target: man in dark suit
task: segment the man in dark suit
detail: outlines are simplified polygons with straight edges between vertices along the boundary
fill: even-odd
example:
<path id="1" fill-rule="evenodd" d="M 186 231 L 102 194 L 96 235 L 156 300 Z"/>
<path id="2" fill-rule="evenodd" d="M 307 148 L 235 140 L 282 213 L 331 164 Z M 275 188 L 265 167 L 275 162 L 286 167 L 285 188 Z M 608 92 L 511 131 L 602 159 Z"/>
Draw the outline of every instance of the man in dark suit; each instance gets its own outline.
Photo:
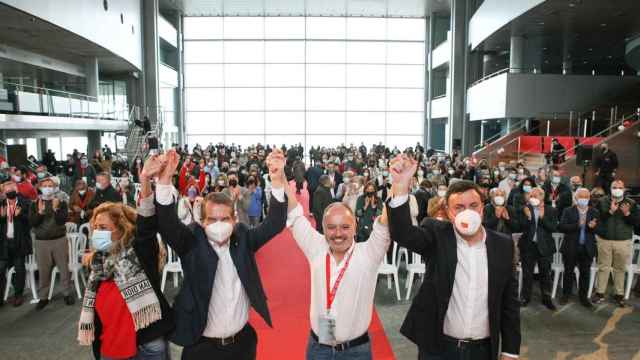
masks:
<path id="1" fill-rule="evenodd" d="M 561 251 L 565 268 L 563 280 L 563 295 L 560 300 L 560 304 L 565 305 L 571 295 L 575 278 L 574 267 L 578 266 L 580 276 L 579 278 L 578 291 L 581 305 L 591 309 L 593 306 L 588 297 L 589 279 L 590 270 L 593 259 L 597 252 L 596 246 L 595 231 L 597 224 L 599 215 L 598 211 L 589 205 L 590 199 L 590 193 L 588 189 L 584 188 L 578 188 L 575 193 L 576 205 L 565 209 L 562 215 L 559 226 L 559 231 L 565 234 L 563 242 L 560 251 Z"/>
<path id="2" fill-rule="evenodd" d="M 550 178 L 541 186 L 545 192 L 545 203 L 554 207 L 558 215 L 561 216 L 565 208 L 572 206 L 572 191 L 568 186 L 561 182 L 562 178 L 558 169 L 556 167 L 551 171 Z"/>
<path id="3" fill-rule="evenodd" d="M 332 184 L 330 179 L 328 175 L 322 175 L 319 181 L 319 185 L 316 190 L 314 194 L 314 199 L 313 206 L 311 211 L 316 221 L 316 230 L 322 234 L 323 234 L 322 218 L 325 210 L 330 204 L 334 202 L 334 196 L 332 193 Z"/>
<path id="4" fill-rule="evenodd" d="M 542 305 L 555 312 L 556 308 L 551 299 L 551 292 L 552 282 L 550 277 L 552 258 L 557 249 L 552 234 L 556 231 L 558 224 L 558 216 L 555 208 L 544 202 L 545 194 L 543 188 L 533 188 L 529 194 L 529 203 L 522 208 L 521 224 L 523 232 L 518 244 L 522 264 L 523 282 L 521 296 L 521 306 L 527 307 L 531 299 L 534 267 L 538 264 L 540 285 L 542 296 Z"/>
<path id="5" fill-rule="evenodd" d="M 419 346 L 419 360 L 463 359 L 496 360 L 501 347 L 501 360 L 518 356 L 520 347 L 520 312 L 517 300 L 517 282 L 512 261 L 504 261 L 514 257 L 514 247 L 512 239 L 481 226 L 483 207 L 482 195 L 478 186 L 468 181 L 459 181 L 450 186 L 445 198 L 448 223 L 426 218 L 420 227 L 412 226 L 407 194 L 412 177 L 416 170 L 417 162 L 405 155 L 395 157 L 390 166 L 393 180 L 392 192 L 394 196 L 388 203 L 388 215 L 391 238 L 400 245 L 423 256 L 428 264 L 427 275 L 412 305 L 401 329 L 401 333 Z"/>
<path id="6" fill-rule="evenodd" d="M 276 149 L 267 160 L 273 188 L 269 212 L 264 222 L 253 229 L 236 221 L 230 197 L 220 193 L 211 193 L 206 197 L 202 206 L 202 225 L 194 223 L 188 227 L 182 224 L 177 215 L 173 194 L 175 190 L 171 184 L 171 179 L 178 164 L 178 155 L 173 150 L 166 154 L 166 160 L 156 188 L 156 209 L 159 231 L 163 239 L 180 257 L 184 275 L 184 282 L 175 300 L 176 331 L 171 341 L 184 347 L 182 359 L 224 359 L 233 360 L 256 359 L 257 334 L 248 321 L 250 306 L 271 326 L 271 320 L 254 253 L 284 229 L 287 216 L 287 203 L 284 193 L 285 182 L 283 172 L 285 159 L 283 153 Z"/>
<path id="7" fill-rule="evenodd" d="M 319 185 L 319 180 L 323 173 L 321 166 L 319 161 L 316 161 L 314 165 L 308 168 L 305 174 L 305 179 L 307 182 L 307 188 L 309 195 L 309 208 L 313 209 L 314 198 L 314 194 Z"/>
<path id="8" fill-rule="evenodd" d="M 341 173 L 339 172 L 338 165 L 333 162 L 329 162 L 326 168 L 325 173 L 330 179 L 332 183 L 334 197 L 336 193 L 337 193 L 339 185 L 343 182 L 343 178 Z"/>

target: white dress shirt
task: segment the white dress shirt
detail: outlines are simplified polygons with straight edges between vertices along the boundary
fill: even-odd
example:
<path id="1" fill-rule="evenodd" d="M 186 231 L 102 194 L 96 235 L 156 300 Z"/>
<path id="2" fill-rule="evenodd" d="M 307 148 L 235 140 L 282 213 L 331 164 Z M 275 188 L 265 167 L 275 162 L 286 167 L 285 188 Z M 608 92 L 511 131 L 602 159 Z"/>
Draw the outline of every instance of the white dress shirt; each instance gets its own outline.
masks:
<path id="1" fill-rule="evenodd" d="M 486 243 L 486 231 L 482 227 L 483 237 L 479 243 L 471 246 L 454 230 L 457 246 L 457 260 L 454 283 L 443 325 L 443 334 L 459 339 L 482 339 L 490 337 L 490 331 L 488 297 L 488 267 Z M 389 204 L 393 209 L 402 205 L 408 200 L 408 195 L 401 195 L 393 198 Z M 501 353 L 512 358 L 518 358 L 517 354 Z"/>
<path id="2" fill-rule="evenodd" d="M 457 247 L 457 262 L 454 283 L 444 322 L 443 333 L 451 337 L 459 339 L 472 339 L 477 340 L 490 337 L 488 305 L 488 268 L 486 246 L 486 233 L 483 229 L 483 239 L 472 247 L 455 231 Z"/>
<path id="3" fill-rule="evenodd" d="M 210 300 L 206 326 L 202 336 L 213 338 L 225 338 L 233 336 L 242 330 L 248 321 L 249 315 L 250 302 L 238 274 L 237 270 L 230 253 L 229 242 L 221 245 L 209 240 L 211 246 L 218 256 L 218 260 L 212 293 Z M 156 184 L 156 197 L 159 204 L 164 205 L 171 205 L 175 200 L 175 190 L 173 185 Z M 285 202 L 284 188 L 273 188 L 272 195 L 280 202 Z"/>
<path id="4" fill-rule="evenodd" d="M 343 276 L 332 305 L 330 313 L 336 320 L 335 336 L 337 343 L 342 343 L 356 338 L 366 333 L 371 321 L 378 269 L 387 251 L 390 241 L 388 227 L 376 221 L 368 241 L 359 243 L 354 242 L 346 254 L 353 251 L 349 265 Z M 319 317 L 326 315 L 326 255 L 331 254 L 329 246 L 324 236 L 315 230 L 304 216 L 301 206 L 300 205 L 289 213 L 287 223 L 294 238 L 309 262 L 311 277 L 311 294 L 310 317 L 311 327 L 315 334 L 319 334 Z M 346 263 L 346 255 L 339 265 L 333 256 L 330 256 L 331 262 L 330 288 L 333 288 L 338 275 Z"/>

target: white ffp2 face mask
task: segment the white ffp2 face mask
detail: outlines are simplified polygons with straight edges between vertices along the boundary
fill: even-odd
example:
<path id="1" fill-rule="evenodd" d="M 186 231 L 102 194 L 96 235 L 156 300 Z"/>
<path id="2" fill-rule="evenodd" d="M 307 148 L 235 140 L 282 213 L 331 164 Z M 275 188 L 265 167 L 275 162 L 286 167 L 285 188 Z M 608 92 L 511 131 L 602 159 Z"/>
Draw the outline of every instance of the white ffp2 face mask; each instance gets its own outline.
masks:
<path id="1" fill-rule="evenodd" d="M 623 196 L 624 194 L 624 190 L 622 189 L 612 189 L 611 192 L 612 196 L 618 198 L 624 197 Z"/>
<path id="2" fill-rule="evenodd" d="M 205 231 L 208 239 L 220 245 L 226 243 L 230 238 L 233 232 L 233 225 L 227 222 L 221 221 L 216 222 L 206 226 Z"/>
<path id="3" fill-rule="evenodd" d="M 500 196 L 496 196 L 495 198 L 494 196 L 494 201 L 495 205 L 499 206 L 503 206 L 505 201 L 504 197 Z"/>
<path id="4" fill-rule="evenodd" d="M 479 213 L 470 209 L 466 209 L 456 215 L 454 222 L 456 228 L 459 233 L 463 235 L 470 236 L 476 234 L 480 227 L 482 220 Z"/>

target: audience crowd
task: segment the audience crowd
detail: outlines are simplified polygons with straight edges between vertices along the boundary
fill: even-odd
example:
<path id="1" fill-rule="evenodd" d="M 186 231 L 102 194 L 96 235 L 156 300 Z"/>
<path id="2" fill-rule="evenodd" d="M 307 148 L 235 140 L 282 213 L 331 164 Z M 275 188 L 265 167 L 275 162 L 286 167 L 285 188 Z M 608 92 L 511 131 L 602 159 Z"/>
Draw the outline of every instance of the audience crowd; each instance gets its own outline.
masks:
<path id="1" fill-rule="evenodd" d="M 316 231 L 323 233 L 322 216 L 335 201 L 344 203 L 357 218 L 355 241 L 364 242 L 371 237 L 375 221 L 392 195 L 392 177 L 388 161 L 403 152 L 417 161 L 418 166 L 411 183 L 409 203 L 412 224 L 417 225 L 428 219 L 447 221 L 445 200 L 449 186 L 464 179 L 476 183 L 484 196 L 483 226 L 512 236 L 517 243 L 515 259 L 501 259 L 512 262 L 522 270 L 521 306 L 527 306 L 532 299 L 533 281 L 539 281 L 542 303 L 551 310 L 557 309 L 552 300 L 552 266 L 555 254 L 559 251 L 566 270 L 578 267 L 580 275 L 576 285 L 580 303 L 587 307 L 606 301 L 609 276 L 613 276 L 612 302 L 624 308 L 625 274 L 633 252 L 633 237 L 640 229 L 640 210 L 637 203 L 629 196 L 624 183 L 615 176 L 617 161 L 613 152 L 603 145 L 595 162 L 597 178 L 587 183 L 579 174 L 567 174 L 552 163 L 536 170 L 517 160 L 501 161 L 493 166 L 487 160 L 425 149 L 420 144 L 406 149 L 390 148 L 380 144 L 371 146 L 361 144 L 333 148 L 313 147 L 306 153 L 300 144 L 280 147 L 285 161 L 284 172 L 288 181 L 295 182 L 297 192 L 308 191 L 310 216 L 316 219 Z M 66 236 L 66 223 L 84 224 L 112 210 L 103 207 L 96 213 L 97 208 L 106 203 L 116 203 L 136 208 L 145 165 L 141 157 L 134 158 L 130 165 L 118 159 L 106 146 L 91 157 L 77 151 L 67 155 L 66 161 L 58 162 L 49 150 L 36 167 L 11 167 L 5 162 L 0 163 L 0 294 L 4 294 L 7 270 L 14 267 L 12 305 L 19 306 L 24 302 L 27 257 L 35 251 L 39 273 L 37 310 L 47 306 L 51 272 L 55 265 L 59 270 L 65 304 L 74 304 L 68 265 L 69 259 Z M 229 199 L 238 221 L 253 229 L 266 219 L 273 189 L 266 159 L 277 147 L 263 144 L 246 147 L 213 143 L 203 147 L 197 143 L 193 148 L 174 146 L 180 159 L 172 179 L 179 197 L 175 204 L 178 218 L 186 227 L 204 223 L 203 199 L 212 193 L 222 193 Z M 564 270 L 560 304 L 566 304 L 570 300 L 576 280 L 574 271 Z M 592 296 L 588 298 L 589 274 L 594 258 L 598 268 L 596 286 Z M 153 261 L 144 269 L 158 266 L 157 248 L 153 254 L 137 254 Z M 164 313 L 167 305 L 150 294 L 150 302 Z M 565 235 L 561 244 L 556 238 L 557 232 Z M 640 280 L 633 291 L 640 297 Z"/>

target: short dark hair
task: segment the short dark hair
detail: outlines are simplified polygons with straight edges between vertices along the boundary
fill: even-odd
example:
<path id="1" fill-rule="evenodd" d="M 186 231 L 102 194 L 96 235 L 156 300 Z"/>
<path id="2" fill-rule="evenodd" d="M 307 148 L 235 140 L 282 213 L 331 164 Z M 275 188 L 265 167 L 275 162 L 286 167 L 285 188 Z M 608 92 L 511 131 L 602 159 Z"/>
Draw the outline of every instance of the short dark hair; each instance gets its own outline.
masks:
<path id="1" fill-rule="evenodd" d="M 432 187 L 433 186 L 431 182 L 429 180 L 425 179 L 424 178 L 420 184 L 420 187 L 423 188 L 427 189 Z"/>
<path id="2" fill-rule="evenodd" d="M 233 210 L 234 206 L 233 201 L 229 196 L 221 192 L 210 192 L 205 198 L 202 204 L 201 209 L 201 219 L 203 223 L 206 218 L 206 207 L 207 203 L 229 206 L 231 210 L 231 217 L 234 218 L 235 214 Z"/>
<path id="3" fill-rule="evenodd" d="M 445 204 L 449 205 L 448 204 L 449 199 L 451 195 L 462 193 L 466 192 L 470 190 L 474 190 L 479 196 L 484 203 L 484 196 L 479 186 L 475 183 L 471 181 L 465 180 L 459 180 L 449 186 L 447 192 L 445 196 Z"/>

